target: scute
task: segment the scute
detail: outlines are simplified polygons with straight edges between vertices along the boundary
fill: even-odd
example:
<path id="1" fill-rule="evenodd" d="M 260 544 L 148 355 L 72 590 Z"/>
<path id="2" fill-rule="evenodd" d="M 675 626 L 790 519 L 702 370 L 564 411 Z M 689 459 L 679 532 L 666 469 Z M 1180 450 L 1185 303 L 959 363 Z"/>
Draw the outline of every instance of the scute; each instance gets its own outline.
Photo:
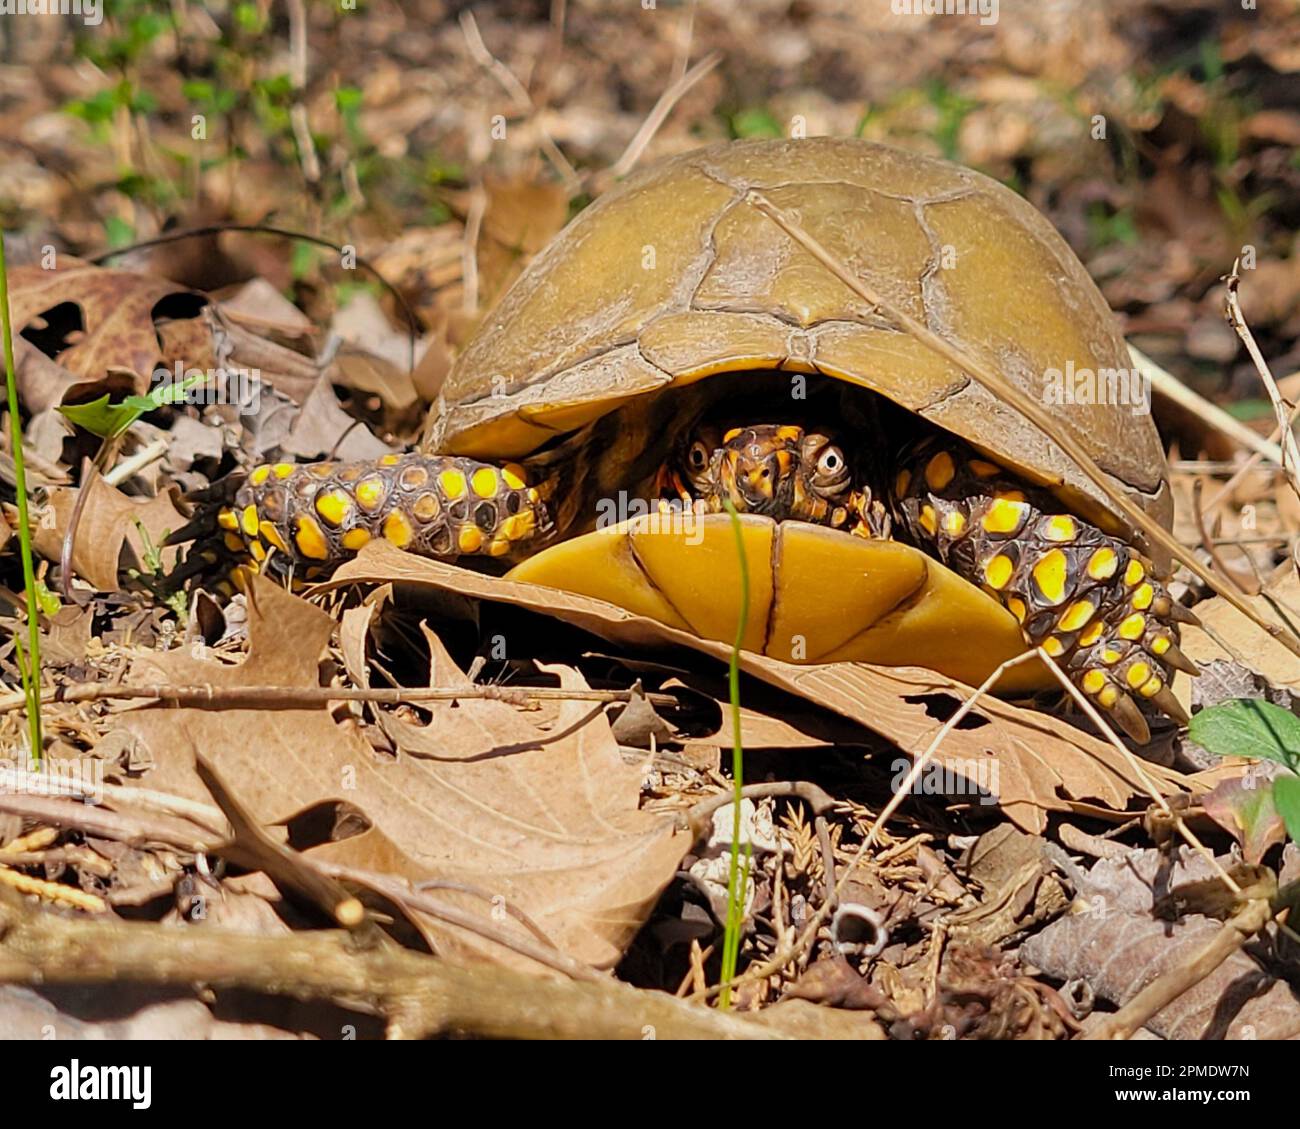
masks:
<path id="1" fill-rule="evenodd" d="M 527 269 L 458 359 L 425 438 L 430 450 L 515 458 L 639 395 L 707 374 L 764 366 L 821 372 L 867 387 L 961 436 L 1029 478 L 1056 486 L 1086 516 L 1105 521 L 1111 506 L 1055 444 L 937 355 L 889 324 L 743 199 L 747 188 L 759 188 L 883 295 L 1041 400 L 1049 370 L 1129 368 L 1128 350 L 1102 297 L 1063 239 L 1032 206 L 996 181 L 946 162 L 854 139 L 739 142 L 686 154 L 635 175 L 587 209 Z M 1056 420 L 1153 518 L 1168 524 L 1170 507 L 1160 443 L 1149 417 L 1122 405 L 1075 405 L 1056 411 Z"/>
<path id="2" fill-rule="evenodd" d="M 1011 614 L 976 588 L 913 547 L 896 542 L 868 540 L 799 522 L 778 524 L 765 517 L 746 514 L 740 519 L 749 575 L 749 613 L 743 636 L 744 649 L 797 664 L 839 661 L 922 666 L 977 685 L 1001 663 L 1024 650 L 1019 626 Z M 591 596 L 703 638 L 729 644 L 735 639 L 741 580 L 734 534 L 726 514 L 699 516 L 684 524 L 650 515 L 568 540 L 515 566 L 508 578 Z M 999 684 L 1000 692 L 1040 689 L 1053 685 L 1046 670 L 1037 662 L 1009 669 Z"/>

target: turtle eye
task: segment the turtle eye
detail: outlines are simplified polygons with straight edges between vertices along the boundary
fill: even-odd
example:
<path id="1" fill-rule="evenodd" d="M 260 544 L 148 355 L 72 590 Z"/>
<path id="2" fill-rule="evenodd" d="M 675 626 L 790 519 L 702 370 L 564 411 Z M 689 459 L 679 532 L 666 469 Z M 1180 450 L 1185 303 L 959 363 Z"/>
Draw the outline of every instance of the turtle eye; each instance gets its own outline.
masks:
<path id="1" fill-rule="evenodd" d="M 846 464 L 843 456 L 839 449 L 833 446 L 827 448 L 819 458 L 817 466 L 818 472 L 829 477 L 833 477 L 841 472 Z"/>
<path id="2" fill-rule="evenodd" d="M 711 452 L 703 442 L 695 441 L 688 452 L 688 462 L 691 470 L 698 472 L 705 470 L 709 466 Z"/>
<path id="3" fill-rule="evenodd" d="M 833 444 L 826 443 L 818 454 L 812 478 L 812 485 L 821 493 L 832 495 L 838 494 L 850 485 L 850 473 L 847 459 L 842 449 Z"/>

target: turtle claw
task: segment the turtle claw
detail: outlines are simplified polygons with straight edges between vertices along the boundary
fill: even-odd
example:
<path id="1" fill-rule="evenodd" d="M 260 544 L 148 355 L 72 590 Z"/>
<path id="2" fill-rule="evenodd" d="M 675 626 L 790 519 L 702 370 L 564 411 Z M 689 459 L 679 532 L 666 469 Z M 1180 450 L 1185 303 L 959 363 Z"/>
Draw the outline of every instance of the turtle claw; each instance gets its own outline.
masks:
<path id="1" fill-rule="evenodd" d="M 235 471 L 202 488 L 185 493 L 181 499 L 192 507 L 190 522 L 172 532 L 163 540 L 163 546 L 174 546 L 191 541 L 200 542 L 219 537 L 218 515 L 233 502 L 247 476 L 241 471 Z"/>
<path id="2" fill-rule="evenodd" d="M 207 545 L 196 545 L 186 556 L 184 560 L 178 563 L 167 576 L 168 582 L 177 588 L 188 580 L 215 567 L 220 562 L 221 554 L 215 547 Z"/>
<path id="3" fill-rule="evenodd" d="M 1170 644 L 1164 652 L 1159 655 L 1160 659 L 1171 668 L 1188 674 L 1192 676 L 1197 676 L 1201 673 L 1199 666 L 1182 652 L 1176 644 Z"/>
<path id="4" fill-rule="evenodd" d="M 1168 619 L 1179 623 L 1197 626 L 1201 625 L 1199 618 L 1189 609 L 1174 600 L 1170 600 L 1166 615 Z"/>
<path id="5" fill-rule="evenodd" d="M 1109 718 L 1133 740 L 1139 744 L 1146 744 L 1150 739 L 1150 731 L 1146 720 L 1131 696 L 1122 693 L 1109 710 Z"/>
<path id="6" fill-rule="evenodd" d="M 204 509 L 198 512 L 187 524 L 171 532 L 161 541 L 164 547 L 182 544 L 207 538 L 213 535 L 216 530 L 215 510 L 211 511 Z"/>
<path id="7" fill-rule="evenodd" d="M 1148 700 L 1164 714 L 1180 725 L 1187 725 L 1190 719 L 1182 705 L 1167 684 L 1148 699 Z"/>

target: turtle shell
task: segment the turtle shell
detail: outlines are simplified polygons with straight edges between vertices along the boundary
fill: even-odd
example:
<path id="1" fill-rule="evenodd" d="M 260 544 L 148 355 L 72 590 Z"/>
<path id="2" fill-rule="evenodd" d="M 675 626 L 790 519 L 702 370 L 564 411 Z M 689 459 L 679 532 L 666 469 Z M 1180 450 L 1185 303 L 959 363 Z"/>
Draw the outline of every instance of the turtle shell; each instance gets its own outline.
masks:
<path id="1" fill-rule="evenodd" d="M 1059 402 L 1072 375 L 1125 376 L 1132 363 L 1109 308 L 1071 249 L 1031 205 L 992 179 L 946 162 L 854 139 L 737 142 L 686 154 L 634 175 L 583 212 L 531 264 L 487 317 L 454 366 L 423 440 L 426 450 L 495 460 L 580 451 L 591 474 L 556 503 L 572 513 L 587 506 L 584 490 L 608 491 L 664 437 L 651 428 L 661 391 L 718 376 L 776 370 L 822 375 L 870 390 L 961 438 L 1028 480 L 1055 490 L 1066 508 L 1119 535 L 1134 536 L 1101 492 L 1050 438 L 854 293 L 745 198 L 750 189 L 760 190 L 884 297 L 1045 404 Z M 749 618 L 741 627 L 745 647 L 791 663 L 853 661 L 924 666 L 975 684 L 1025 647 L 1019 624 L 1002 604 L 911 545 L 858 538 L 813 526 L 746 515 L 741 524 L 749 578 Z M 639 518 L 584 533 L 581 526 L 515 567 L 511 577 L 593 596 L 707 639 L 735 638 L 739 556 L 725 515 L 709 515 L 691 529 L 664 528 Z M 1055 423 L 1089 452 L 1119 490 L 1166 526 L 1172 511 L 1161 446 L 1145 405 L 1081 398 L 1054 408 Z M 1000 692 L 1053 684 L 1043 667 L 1027 663 L 1003 673 Z M 617 441 L 603 444 L 580 429 L 620 407 Z M 887 437 L 863 434 L 858 441 L 880 445 Z"/>
<path id="2" fill-rule="evenodd" d="M 865 387 L 967 440 L 1028 479 L 1054 488 L 1069 508 L 1111 530 L 1131 534 L 1105 497 L 1052 440 L 944 359 L 868 305 L 744 198 L 748 189 L 759 189 L 886 298 L 1047 405 L 1060 401 L 1063 376 L 1128 372 L 1133 364 L 1110 309 L 1067 243 L 1027 201 L 987 176 L 947 162 L 856 139 L 818 139 L 735 142 L 677 156 L 630 178 L 579 215 L 530 265 L 485 321 L 457 360 L 425 435 L 425 449 L 488 458 L 519 458 L 635 398 L 720 373 L 772 368 L 823 374 Z M 1171 506 L 1161 445 L 1145 404 L 1081 402 L 1055 407 L 1056 424 L 1081 444 L 1118 487 L 1160 523 L 1169 525 Z"/>

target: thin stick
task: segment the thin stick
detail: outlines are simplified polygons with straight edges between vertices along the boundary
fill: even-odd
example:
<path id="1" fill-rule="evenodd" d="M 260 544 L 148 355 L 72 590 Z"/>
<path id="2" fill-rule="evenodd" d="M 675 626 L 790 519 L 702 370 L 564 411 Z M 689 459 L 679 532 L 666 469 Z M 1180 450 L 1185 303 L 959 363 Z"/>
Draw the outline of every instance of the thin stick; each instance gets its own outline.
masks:
<path id="1" fill-rule="evenodd" d="M 477 314 L 479 303 L 479 276 L 477 254 L 478 240 L 487 206 L 487 193 L 480 180 L 473 188 L 465 223 L 462 250 L 462 311 L 471 317 Z"/>
<path id="2" fill-rule="evenodd" d="M 131 983 L 239 987 L 305 999 L 326 999 L 385 1016 L 389 1037 L 418 1038 L 446 1031 L 505 1038 L 626 1038 L 782 1038 L 780 1030 L 741 1017 L 691 1006 L 665 993 L 639 990 L 610 979 L 579 981 L 544 978 L 484 963 L 464 968 L 444 959 L 387 946 L 359 949 L 352 934 L 331 930 L 270 937 L 235 933 L 217 928 L 182 928 L 146 923 L 64 918 L 23 905 L 16 897 L 0 893 L 0 981 L 33 985 Z"/>
<path id="3" fill-rule="evenodd" d="M 1195 415 L 1242 446 L 1278 465 L 1282 464 L 1282 450 L 1271 437 L 1266 439 L 1166 371 L 1135 347 L 1129 344 L 1129 351 L 1135 367 L 1148 379 L 1155 390 Z"/>
<path id="4" fill-rule="evenodd" d="M 1216 542 L 1211 533 L 1202 504 L 1203 480 L 1198 477 L 1193 482 L 1192 501 L 1193 517 L 1200 539 L 1200 543 L 1210 557 L 1212 562 L 1224 577 L 1247 596 L 1257 596 L 1260 589 L 1257 584 L 1253 590 L 1246 587 L 1234 571 L 1230 569 L 1219 553 Z"/>
<path id="5" fill-rule="evenodd" d="M 718 65 L 722 57 L 721 53 L 715 51 L 698 62 L 666 88 L 621 155 L 600 177 L 602 184 L 614 181 L 626 175 L 635 165 L 652 139 L 677 103 L 687 92 Z"/>
<path id="6" fill-rule="evenodd" d="M 290 110 L 290 119 L 305 180 L 314 188 L 320 180 L 321 171 L 304 100 L 307 76 L 307 21 L 304 0 L 286 0 L 289 19 L 290 63 L 290 79 L 294 97 Z"/>
<path id="7" fill-rule="evenodd" d="M 920 756 L 885 808 L 874 820 L 869 834 L 854 854 L 837 883 L 794 941 L 783 945 L 764 963 L 751 966 L 732 983 L 725 983 L 710 988 L 704 996 L 710 996 L 726 988 L 777 974 L 791 961 L 797 958 L 813 940 L 835 904 L 841 899 L 848 880 L 878 839 L 878 831 L 900 805 L 926 763 L 932 758 L 941 741 L 972 708 L 979 698 L 995 684 L 1004 671 L 1034 658 L 1036 652 L 1030 651 L 1002 663 L 940 729 L 934 740 Z"/>
<path id="8" fill-rule="evenodd" d="M 80 702 L 119 699 L 149 699 L 166 706 L 185 708 L 252 708 L 256 707 L 303 708 L 338 701 L 355 701 L 395 704 L 425 701 L 487 699 L 523 706 L 531 701 L 588 701 L 604 703 L 628 702 L 637 694 L 631 690 L 608 690 L 482 686 L 387 688 L 341 687 L 285 687 L 265 686 L 223 687 L 211 685 L 128 685 L 113 683 L 62 687 L 41 692 L 41 702 Z M 24 707 L 25 695 L 16 692 L 0 696 L 0 713 Z M 650 704 L 671 707 L 680 704 L 672 695 L 653 693 L 642 695 Z"/>
<path id="9" fill-rule="evenodd" d="M 1184 838 L 1207 862 L 1217 875 L 1234 894 L 1241 894 L 1241 888 L 1220 864 L 1217 859 L 1182 820 L 1181 816 L 1172 809 L 1138 759 L 1119 738 L 1097 709 L 1069 678 L 1052 657 L 1040 647 L 1036 652 L 1049 671 L 1109 742 L 1124 758 L 1148 794 Z"/>
<path id="10" fill-rule="evenodd" d="M 1280 440 L 1284 455 L 1282 462 L 1293 490 L 1300 498 L 1300 448 L 1290 424 L 1290 406 L 1284 399 L 1258 347 L 1241 310 L 1238 293 L 1240 281 L 1238 258 L 1227 280 L 1226 307 L 1227 319 L 1244 344 L 1261 379 L 1274 410 L 1281 433 Z"/>
<path id="11" fill-rule="evenodd" d="M 459 22 L 471 57 L 495 78 L 515 104 L 517 111 L 532 116 L 541 138 L 541 146 L 556 167 L 561 176 L 570 197 L 575 196 L 582 186 L 580 177 L 536 114 L 536 108 L 528 92 L 506 65 L 492 55 L 483 40 L 472 12 L 467 9 L 460 13 Z"/>
<path id="12" fill-rule="evenodd" d="M 115 486 L 125 481 L 166 454 L 168 447 L 167 440 L 158 439 L 142 448 L 133 455 L 114 466 L 103 478 L 106 484 Z"/>
<path id="13" fill-rule="evenodd" d="M 895 790 L 892 797 L 873 822 L 871 831 L 863 847 L 863 851 L 876 843 L 878 831 L 901 805 L 945 738 L 975 706 L 982 696 L 989 692 L 1007 670 L 1036 658 L 1036 652 L 1029 651 L 1000 664 L 942 726 L 920 757 L 916 758 L 910 771 Z"/>

